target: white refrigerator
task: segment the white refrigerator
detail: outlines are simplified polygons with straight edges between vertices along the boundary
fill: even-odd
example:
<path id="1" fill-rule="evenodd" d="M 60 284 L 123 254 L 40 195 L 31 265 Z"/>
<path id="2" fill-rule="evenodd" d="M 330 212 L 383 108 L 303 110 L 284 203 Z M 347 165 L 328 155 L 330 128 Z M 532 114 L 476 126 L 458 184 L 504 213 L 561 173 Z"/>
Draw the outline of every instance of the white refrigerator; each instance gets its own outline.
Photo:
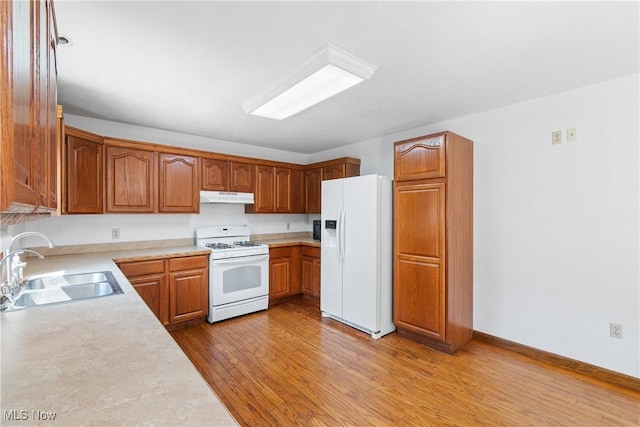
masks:
<path id="1" fill-rule="evenodd" d="M 392 314 L 392 182 L 389 178 L 378 175 L 367 175 L 356 177 L 322 181 L 321 244 L 321 279 L 320 306 L 323 317 L 329 317 L 366 332 L 376 339 L 395 330 Z"/>

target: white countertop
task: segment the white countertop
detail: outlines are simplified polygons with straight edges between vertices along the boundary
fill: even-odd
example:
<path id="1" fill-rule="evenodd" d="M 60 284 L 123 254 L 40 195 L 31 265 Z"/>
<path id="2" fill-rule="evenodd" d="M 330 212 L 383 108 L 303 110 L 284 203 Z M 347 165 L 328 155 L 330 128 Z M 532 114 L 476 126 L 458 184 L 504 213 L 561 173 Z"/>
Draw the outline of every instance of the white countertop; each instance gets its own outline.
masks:
<path id="1" fill-rule="evenodd" d="M 110 270 L 120 285 L 124 294 L 0 313 L 1 377 L 0 425 L 172 425 L 189 425 L 228 426 L 237 424 L 180 348 L 142 300 L 112 260 L 203 251 L 195 247 L 138 250 L 75 255 L 49 256 L 43 260 L 29 258 L 25 277 Z M 55 413 L 54 420 L 43 421 L 38 419 L 38 410 L 40 414 Z"/>

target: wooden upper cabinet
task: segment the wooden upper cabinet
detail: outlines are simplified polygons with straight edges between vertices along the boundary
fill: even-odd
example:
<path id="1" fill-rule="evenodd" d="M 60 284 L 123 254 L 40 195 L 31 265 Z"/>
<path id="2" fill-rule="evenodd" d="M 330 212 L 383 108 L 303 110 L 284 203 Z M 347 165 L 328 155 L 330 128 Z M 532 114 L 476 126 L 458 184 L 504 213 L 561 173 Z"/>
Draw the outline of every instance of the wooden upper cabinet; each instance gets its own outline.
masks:
<path id="1" fill-rule="evenodd" d="M 252 193 L 254 190 L 254 164 L 231 161 L 229 168 L 229 186 L 228 191 L 235 192 L 247 192 Z"/>
<path id="2" fill-rule="evenodd" d="M 303 171 L 289 168 L 260 165 L 256 165 L 255 174 L 255 188 L 254 195 L 255 201 L 254 205 L 246 205 L 245 210 L 246 213 L 304 213 L 304 176 Z"/>
<path id="3" fill-rule="evenodd" d="M 202 190 L 215 191 L 226 191 L 228 187 L 228 176 L 229 162 L 224 160 L 202 158 L 201 160 L 202 168 Z"/>
<path id="4" fill-rule="evenodd" d="M 275 206 L 275 194 L 274 190 L 275 184 L 275 168 L 271 166 L 255 165 L 255 185 L 253 213 L 270 213 L 274 212 Z"/>
<path id="5" fill-rule="evenodd" d="M 328 180 L 344 178 L 346 177 L 346 166 L 343 162 L 342 164 L 331 165 L 323 167 L 323 180 Z"/>
<path id="6" fill-rule="evenodd" d="M 66 206 L 65 213 L 74 214 L 103 213 L 103 144 L 102 137 L 88 132 L 69 127 L 65 128 L 65 163 L 66 177 L 64 187 Z"/>
<path id="7" fill-rule="evenodd" d="M 395 181 L 401 181 L 425 179 L 438 178 L 445 177 L 446 169 L 446 165 L 445 160 L 446 156 L 446 152 L 445 134 L 437 134 L 427 137 L 421 137 L 395 143 L 394 164 L 394 177 Z"/>
<path id="8" fill-rule="evenodd" d="M 179 213 L 198 213 L 200 205 L 199 199 L 200 183 L 200 173 L 199 169 L 198 158 L 173 154 L 159 153 L 159 211 L 168 213 L 172 212 Z"/>
<path id="9" fill-rule="evenodd" d="M 290 172 L 289 209 L 289 213 L 305 213 L 305 175 L 303 170 L 295 169 L 291 169 Z"/>
<path id="10" fill-rule="evenodd" d="M 10 1 L 0 2 L 0 16 L 2 23 L 2 44 L 0 61 L 3 65 L 0 93 L 0 136 L 2 143 L 2 167 L 0 171 L 0 211 L 10 213 L 55 212 L 57 203 L 57 153 L 52 147 L 55 143 L 57 78 L 55 64 L 55 29 L 52 1 L 41 0 L 28 2 Z"/>
<path id="11" fill-rule="evenodd" d="M 352 158 L 342 158 L 313 164 L 308 166 L 305 170 L 305 213 L 321 213 L 321 181 L 351 177 L 360 175 L 360 160 Z"/>
<path id="12" fill-rule="evenodd" d="M 291 192 L 292 180 L 291 182 L 292 174 L 291 169 L 278 167 L 275 170 L 274 193 L 275 197 L 274 204 L 274 212 L 283 213 L 292 213 L 292 201 Z"/>
<path id="13" fill-rule="evenodd" d="M 322 171 L 322 167 L 317 167 L 319 168 L 307 169 L 305 172 L 305 213 L 321 213 L 321 191 Z"/>
<path id="14" fill-rule="evenodd" d="M 106 188 L 107 192 L 106 199 L 106 212 L 152 213 L 156 211 L 157 177 L 157 165 L 155 152 L 124 147 L 106 146 Z"/>

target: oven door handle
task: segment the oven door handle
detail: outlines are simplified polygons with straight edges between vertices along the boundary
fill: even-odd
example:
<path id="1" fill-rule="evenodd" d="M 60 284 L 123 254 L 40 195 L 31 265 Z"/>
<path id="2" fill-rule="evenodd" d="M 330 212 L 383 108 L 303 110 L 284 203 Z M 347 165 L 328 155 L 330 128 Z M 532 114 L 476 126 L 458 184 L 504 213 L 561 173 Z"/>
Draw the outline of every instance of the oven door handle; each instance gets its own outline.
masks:
<path id="1" fill-rule="evenodd" d="M 247 264 L 254 263 L 257 261 L 269 260 L 269 254 L 265 254 L 263 255 L 258 255 L 244 256 L 233 258 L 221 259 L 213 260 L 213 265 L 230 265 Z"/>

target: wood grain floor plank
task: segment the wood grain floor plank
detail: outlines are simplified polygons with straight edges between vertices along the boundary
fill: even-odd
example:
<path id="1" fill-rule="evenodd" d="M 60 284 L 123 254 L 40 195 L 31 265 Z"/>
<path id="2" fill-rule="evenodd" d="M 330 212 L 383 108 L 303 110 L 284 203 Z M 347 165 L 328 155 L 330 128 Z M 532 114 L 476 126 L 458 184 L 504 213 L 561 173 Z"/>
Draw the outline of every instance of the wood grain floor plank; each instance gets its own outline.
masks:
<path id="1" fill-rule="evenodd" d="M 640 425 L 640 393 L 573 372 L 485 342 L 473 341 L 454 355 L 442 353 L 393 334 L 374 340 L 365 334 L 333 320 L 322 318 L 317 305 L 301 299 L 289 301 L 265 311 L 213 324 L 202 324 L 171 332 L 175 339 L 239 423 L 244 426 L 476 426 L 489 425 L 521 426 L 635 426 Z"/>

